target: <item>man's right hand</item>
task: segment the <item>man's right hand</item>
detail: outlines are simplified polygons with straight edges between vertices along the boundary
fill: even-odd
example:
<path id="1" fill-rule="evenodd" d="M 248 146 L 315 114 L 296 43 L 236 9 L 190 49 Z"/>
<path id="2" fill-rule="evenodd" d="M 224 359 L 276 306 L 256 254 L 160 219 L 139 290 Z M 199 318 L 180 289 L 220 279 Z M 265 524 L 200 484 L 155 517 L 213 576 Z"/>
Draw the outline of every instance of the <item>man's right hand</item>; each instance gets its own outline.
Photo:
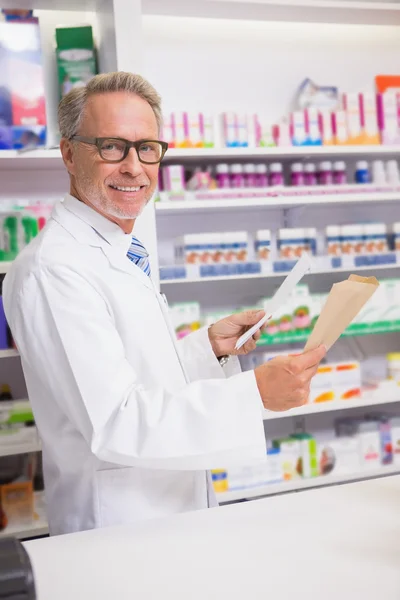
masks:
<path id="1" fill-rule="evenodd" d="M 261 365 L 255 369 L 255 374 L 258 387 L 263 404 L 266 409 L 273 411 L 283 411 L 306 404 L 309 396 L 311 379 L 317 372 L 319 364 L 326 354 L 326 349 L 323 345 L 318 348 L 301 354 L 296 356 L 287 356 L 277 357 L 266 363 Z"/>

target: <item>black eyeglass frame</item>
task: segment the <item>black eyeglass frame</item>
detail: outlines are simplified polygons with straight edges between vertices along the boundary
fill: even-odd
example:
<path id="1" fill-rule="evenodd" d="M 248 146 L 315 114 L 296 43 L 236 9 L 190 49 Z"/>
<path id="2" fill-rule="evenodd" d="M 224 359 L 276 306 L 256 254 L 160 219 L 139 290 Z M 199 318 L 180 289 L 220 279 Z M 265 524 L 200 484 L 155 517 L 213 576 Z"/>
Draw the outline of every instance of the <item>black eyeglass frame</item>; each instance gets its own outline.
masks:
<path id="1" fill-rule="evenodd" d="M 168 143 L 160 140 L 143 139 L 132 142 L 123 138 L 113 137 L 98 137 L 94 138 L 78 135 L 74 135 L 69 139 L 78 141 L 80 142 L 96 146 L 99 154 L 102 160 L 108 163 L 119 163 L 126 159 L 131 148 L 135 148 L 139 161 L 144 164 L 159 164 L 163 159 L 168 148 Z M 113 160 L 105 159 L 102 155 L 102 144 L 108 140 L 112 141 L 125 142 L 125 150 L 121 159 Z M 146 161 L 141 158 L 139 152 L 139 147 L 145 143 L 156 143 L 160 144 L 162 151 L 160 159 L 156 161 Z"/>

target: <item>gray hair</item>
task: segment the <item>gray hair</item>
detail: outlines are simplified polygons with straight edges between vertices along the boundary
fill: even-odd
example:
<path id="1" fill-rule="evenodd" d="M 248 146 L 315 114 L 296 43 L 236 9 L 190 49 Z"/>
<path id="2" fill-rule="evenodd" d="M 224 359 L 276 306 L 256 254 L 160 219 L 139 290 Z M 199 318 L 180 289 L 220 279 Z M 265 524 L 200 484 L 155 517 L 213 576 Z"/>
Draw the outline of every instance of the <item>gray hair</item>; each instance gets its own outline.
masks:
<path id="1" fill-rule="evenodd" d="M 161 101 L 161 97 L 150 83 L 140 75 L 121 71 L 95 75 L 84 87 L 72 89 L 61 101 L 58 108 L 58 123 L 61 136 L 70 140 L 75 135 L 77 135 L 87 101 L 88 97 L 97 94 L 112 92 L 126 91 L 136 95 L 149 103 L 155 115 L 159 130 L 162 124 Z"/>

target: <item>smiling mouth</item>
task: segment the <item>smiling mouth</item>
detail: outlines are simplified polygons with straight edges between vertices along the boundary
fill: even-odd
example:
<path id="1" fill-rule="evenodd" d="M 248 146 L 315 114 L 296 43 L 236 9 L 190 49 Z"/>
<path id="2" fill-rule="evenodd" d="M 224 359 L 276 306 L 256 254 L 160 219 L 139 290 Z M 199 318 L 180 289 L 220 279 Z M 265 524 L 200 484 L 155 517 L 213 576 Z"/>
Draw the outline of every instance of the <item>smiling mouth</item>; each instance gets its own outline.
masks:
<path id="1" fill-rule="evenodd" d="M 109 187 L 118 191 L 125 192 L 135 192 L 140 191 L 141 188 L 145 186 L 132 186 L 128 187 L 124 186 L 120 186 L 110 185 Z"/>

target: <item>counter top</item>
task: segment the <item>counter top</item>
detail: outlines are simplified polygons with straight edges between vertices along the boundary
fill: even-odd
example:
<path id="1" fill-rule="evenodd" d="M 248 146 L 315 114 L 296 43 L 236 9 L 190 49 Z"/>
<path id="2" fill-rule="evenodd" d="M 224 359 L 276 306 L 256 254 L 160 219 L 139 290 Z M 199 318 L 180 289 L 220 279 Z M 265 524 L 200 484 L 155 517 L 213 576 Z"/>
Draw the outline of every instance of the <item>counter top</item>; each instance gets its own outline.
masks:
<path id="1" fill-rule="evenodd" d="M 145 600 L 294 600 L 400 600 L 400 475 L 371 481 L 280 496 L 162 519 L 124 527 L 105 529 L 28 542 L 26 546 L 33 564 L 39 600 L 131 600 L 136 597 Z"/>

